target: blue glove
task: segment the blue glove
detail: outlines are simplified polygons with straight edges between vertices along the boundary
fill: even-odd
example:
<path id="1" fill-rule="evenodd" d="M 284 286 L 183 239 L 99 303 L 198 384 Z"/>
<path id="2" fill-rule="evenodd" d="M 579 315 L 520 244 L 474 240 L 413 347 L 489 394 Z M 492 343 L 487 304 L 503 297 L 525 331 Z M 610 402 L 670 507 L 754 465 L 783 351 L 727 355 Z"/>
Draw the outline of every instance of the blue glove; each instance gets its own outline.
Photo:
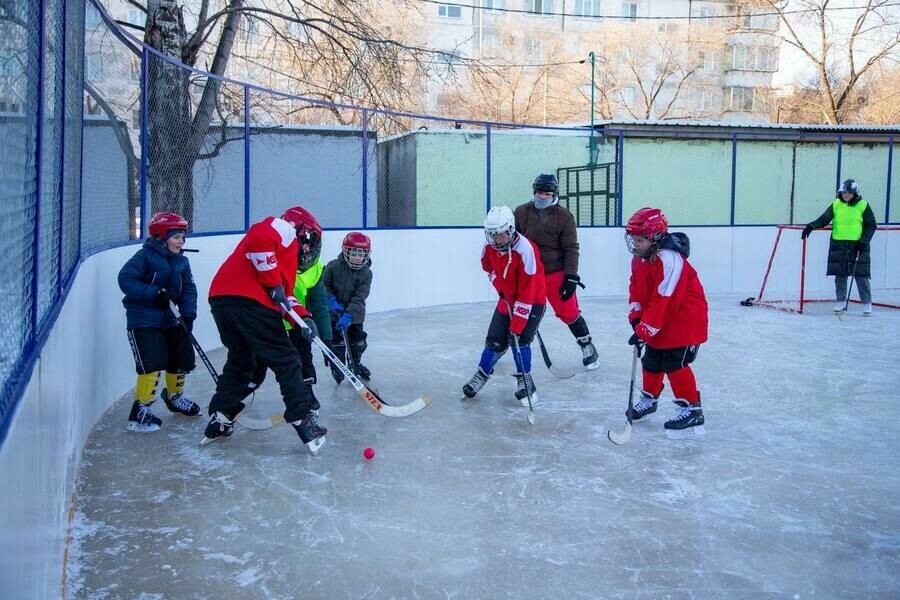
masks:
<path id="1" fill-rule="evenodd" d="M 327 297 L 327 305 L 329 310 L 335 313 L 339 314 L 344 312 L 345 308 L 336 298 L 336 297 L 332 295 Z"/>
<path id="2" fill-rule="evenodd" d="M 352 317 L 349 312 L 344 312 L 341 317 L 337 320 L 336 326 L 338 329 L 344 331 L 351 325 Z"/>

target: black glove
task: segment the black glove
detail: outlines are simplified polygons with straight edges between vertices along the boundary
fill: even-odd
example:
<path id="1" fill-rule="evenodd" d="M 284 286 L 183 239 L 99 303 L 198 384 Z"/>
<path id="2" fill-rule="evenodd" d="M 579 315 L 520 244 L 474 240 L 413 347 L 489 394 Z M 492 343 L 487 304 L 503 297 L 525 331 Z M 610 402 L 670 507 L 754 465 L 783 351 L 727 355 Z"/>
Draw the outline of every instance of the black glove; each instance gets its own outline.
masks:
<path id="1" fill-rule="evenodd" d="M 287 305 L 287 299 L 283 285 L 280 284 L 270 288 L 266 288 L 267 295 L 268 295 L 275 305 L 281 308 Z"/>
<path id="2" fill-rule="evenodd" d="M 869 250 L 869 243 L 861 240 L 856 243 L 856 250 L 858 253 L 862 253 L 870 251 Z"/>
<path id="3" fill-rule="evenodd" d="M 318 337 L 318 332 L 317 327 L 315 322 L 312 318 L 306 317 L 302 319 L 307 327 L 300 327 L 300 333 L 304 340 L 310 343 L 312 343 L 315 338 Z"/>
<path id="4" fill-rule="evenodd" d="M 640 318 L 635 318 L 630 320 L 630 323 L 632 327 L 633 331 L 636 330 L 637 325 L 641 322 Z"/>
<path id="5" fill-rule="evenodd" d="M 807 224 L 804 228 L 801 234 L 801 239 L 805 239 L 809 237 L 814 228 L 809 224 Z"/>
<path id="6" fill-rule="evenodd" d="M 575 274 L 566 274 L 562 284 L 559 290 L 560 298 L 564 301 L 573 296 L 576 290 L 576 286 L 580 286 L 581 288 L 585 288 L 584 284 L 581 283 L 579 275 Z"/>
<path id="7" fill-rule="evenodd" d="M 631 345 L 636 346 L 638 356 L 641 356 L 641 354 L 646 342 L 640 338 L 638 336 L 636 333 L 633 333 L 628 340 L 628 344 Z"/>
<path id="8" fill-rule="evenodd" d="M 162 287 L 156 294 L 153 299 L 154 305 L 159 308 L 164 310 L 168 310 L 169 308 L 170 297 L 167 291 Z"/>
<path id="9" fill-rule="evenodd" d="M 185 329 L 188 333 L 192 333 L 193 329 L 193 325 L 196 317 L 191 317 L 182 317 L 182 321 L 184 325 Z"/>

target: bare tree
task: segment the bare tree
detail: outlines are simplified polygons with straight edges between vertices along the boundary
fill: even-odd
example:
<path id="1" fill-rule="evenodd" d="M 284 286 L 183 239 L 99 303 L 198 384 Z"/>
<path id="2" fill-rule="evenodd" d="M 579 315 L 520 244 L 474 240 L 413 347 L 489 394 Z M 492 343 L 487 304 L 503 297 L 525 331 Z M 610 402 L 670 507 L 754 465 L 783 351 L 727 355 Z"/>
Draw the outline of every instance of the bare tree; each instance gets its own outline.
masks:
<path id="1" fill-rule="evenodd" d="M 832 6 L 831 0 L 760 0 L 760 6 L 777 14 L 782 26 L 777 32 L 766 29 L 751 30 L 758 33 L 773 36 L 799 51 L 814 69 L 817 82 L 815 89 L 818 94 L 821 118 L 832 125 L 852 121 L 852 114 L 856 108 L 853 99 L 855 90 L 862 84 L 867 73 L 887 59 L 897 58 L 900 47 L 900 8 L 891 0 L 867 0 L 860 6 L 845 10 Z"/>
<path id="2" fill-rule="evenodd" d="M 258 48 L 239 57 L 263 63 L 270 72 L 273 64 L 283 66 L 284 80 L 311 83 L 301 90 L 328 101 L 355 101 L 379 108 L 403 95 L 394 91 L 403 88 L 405 74 L 423 68 L 435 51 L 399 41 L 373 14 L 378 2 L 352 0 L 336 3 L 307 0 L 226 0 L 218 6 L 209 0 L 190 4 L 197 12 L 190 15 L 191 31 L 185 26 L 186 0 L 128 0 L 129 4 L 147 12 L 144 41 L 164 57 L 151 56 L 148 66 L 148 174 L 153 210 L 172 210 L 193 221 L 193 174 L 195 161 L 215 156 L 226 143 L 243 138 L 242 134 L 228 137 L 228 121 L 243 116 L 243 101 L 218 78 L 227 73 L 240 35 L 252 28 L 257 36 Z M 198 67 L 214 75 L 209 78 L 181 66 Z M 340 122 L 350 122 L 332 109 Z"/>

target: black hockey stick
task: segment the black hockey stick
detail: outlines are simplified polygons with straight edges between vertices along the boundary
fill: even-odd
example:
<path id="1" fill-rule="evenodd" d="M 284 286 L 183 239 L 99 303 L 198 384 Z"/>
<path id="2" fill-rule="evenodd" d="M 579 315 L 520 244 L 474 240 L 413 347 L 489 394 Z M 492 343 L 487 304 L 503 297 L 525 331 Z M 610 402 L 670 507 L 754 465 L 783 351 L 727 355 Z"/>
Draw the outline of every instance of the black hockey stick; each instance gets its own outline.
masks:
<path id="1" fill-rule="evenodd" d="M 520 347 L 519 336 L 511 331 L 510 331 L 514 344 L 514 350 L 518 358 L 518 361 L 522 368 L 522 377 L 526 378 L 525 367 Z M 527 418 L 528 423 L 533 426 L 535 425 L 535 420 L 530 389 L 529 388 L 527 379 L 525 379 L 525 388 L 529 412 Z M 503 300 L 507 308 L 508 314 L 511 322 L 513 315 L 510 304 L 504 297 Z"/>
<path id="2" fill-rule="evenodd" d="M 203 362 L 215 384 L 218 385 L 219 375 L 206 354 L 193 334 L 189 329 L 181 316 L 177 306 L 174 301 L 170 300 L 170 309 L 185 332 L 188 336 L 195 350 Z M 238 416 L 236 421 L 248 429 L 257 431 L 269 429 L 283 422 L 284 418 L 282 414 L 273 414 L 267 419 L 256 419 L 246 416 L 242 412 Z"/>
<path id="3" fill-rule="evenodd" d="M 631 373 L 631 379 L 629 391 L 628 404 L 626 413 L 627 421 L 626 427 L 624 431 L 620 433 L 608 429 L 608 439 L 613 443 L 617 445 L 623 445 L 628 442 L 631 436 L 632 430 L 633 400 L 636 370 L 639 354 L 638 344 L 634 345 Z"/>
<path id="4" fill-rule="evenodd" d="M 838 314 L 838 319 L 842 321 L 846 317 L 854 280 L 855 280 L 855 273 L 859 258 L 860 252 L 857 248 L 857 250 L 852 269 L 851 270 L 849 286 L 843 308 Z"/>
<path id="5" fill-rule="evenodd" d="M 567 379 L 572 377 L 576 374 L 574 370 L 557 367 L 553 365 L 546 348 L 539 330 L 536 331 L 536 335 L 542 356 L 546 366 L 551 373 L 551 374 L 560 379 Z"/>
<path id="6" fill-rule="evenodd" d="M 319 336 L 314 336 L 312 340 L 332 363 L 336 365 L 353 386 L 364 401 L 374 410 L 388 417 L 403 417 L 411 415 L 421 410 L 430 404 L 431 400 L 428 396 L 421 396 L 403 406 L 388 405 L 382 401 L 378 394 L 369 388 L 342 362 Z M 282 308 L 289 317 L 300 327 L 304 329 L 309 329 L 309 327 L 292 307 L 282 304 Z"/>

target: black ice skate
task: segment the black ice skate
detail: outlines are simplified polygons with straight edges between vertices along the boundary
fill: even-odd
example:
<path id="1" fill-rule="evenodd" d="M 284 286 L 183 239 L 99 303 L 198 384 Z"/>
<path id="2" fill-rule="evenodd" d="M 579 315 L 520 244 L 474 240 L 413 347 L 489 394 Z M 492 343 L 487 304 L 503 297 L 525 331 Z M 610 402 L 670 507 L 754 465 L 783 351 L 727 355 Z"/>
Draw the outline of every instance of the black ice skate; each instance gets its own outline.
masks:
<path id="1" fill-rule="evenodd" d="M 360 378 L 367 381 L 371 379 L 371 371 L 364 365 L 361 362 L 357 361 L 354 364 L 353 369 L 354 373 Z"/>
<path id="2" fill-rule="evenodd" d="M 306 418 L 290 423 L 297 432 L 302 441 L 308 448 L 313 455 L 317 455 L 320 449 L 325 445 L 327 429 L 319 424 L 314 415 L 310 414 Z"/>
<path id="3" fill-rule="evenodd" d="M 491 376 L 487 374 L 479 367 L 468 383 L 465 384 L 462 389 L 464 396 L 468 398 L 473 398 L 482 389 Z"/>
<path id="4" fill-rule="evenodd" d="M 170 397 L 166 388 L 162 388 L 161 396 L 166 406 L 171 412 L 188 416 L 195 416 L 199 414 L 200 410 L 199 405 L 189 399 L 182 393 L 175 394 Z"/>
<path id="5" fill-rule="evenodd" d="M 328 359 L 327 363 L 330 368 L 332 376 L 337 384 L 339 384 L 343 381 L 345 377 L 343 373 L 337 365 Z"/>
<path id="6" fill-rule="evenodd" d="M 315 380 L 314 378 L 306 378 L 304 382 L 310 394 L 310 411 L 317 411 L 321 408 L 318 400 L 315 395 L 312 387 Z"/>
<path id="7" fill-rule="evenodd" d="M 647 392 L 642 390 L 640 400 L 632 407 L 632 422 L 649 422 L 652 418 L 652 414 L 657 411 L 658 398 Z"/>
<path id="8" fill-rule="evenodd" d="M 162 423 L 161 419 L 155 416 L 150 409 L 153 402 L 142 404 L 135 400 L 132 406 L 127 427 L 128 430 L 139 432 L 154 432 L 159 430 Z"/>
<path id="9" fill-rule="evenodd" d="M 217 439 L 223 439 L 232 435 L 234 431 L 234 422 L 221 412 L 215 412 L 211 417 L 209 422 L 204 432 L 204 437 L 199 444 L 205 445 Z"/>
<path id="10" fill-rule="evenodd" d="M 525 408 L 529 406 L 529 395 L 530 397 L 530 402 L 533 407 L 537 402 L 537 395 L 532 373 L 516 373 L 515 375 L 517 382 L 517 391 L 515 392 L 515 396 Z"/>
<path id="11" fill-rule="evenodd" d="M 599 356 L 597 351 L 591 340 L 590 335 L 575 339 L 582 350 L 583 358 L 583 365 L 589 370 L 593 370 L 599 368 Z"/>
<path id="12" fill-rule="evenodd" d="M 675 417 L 671 420 L 665 422 L 664 426 L 667 437 L 671 439 L 677 439 L 693 437 L 700 437 L 705 434 L 704 427 L 704 418 L 699 400 L 695 403 L 691 404 L 683 400 L 678 399 L 674 401 L 678 408 Z"/>

